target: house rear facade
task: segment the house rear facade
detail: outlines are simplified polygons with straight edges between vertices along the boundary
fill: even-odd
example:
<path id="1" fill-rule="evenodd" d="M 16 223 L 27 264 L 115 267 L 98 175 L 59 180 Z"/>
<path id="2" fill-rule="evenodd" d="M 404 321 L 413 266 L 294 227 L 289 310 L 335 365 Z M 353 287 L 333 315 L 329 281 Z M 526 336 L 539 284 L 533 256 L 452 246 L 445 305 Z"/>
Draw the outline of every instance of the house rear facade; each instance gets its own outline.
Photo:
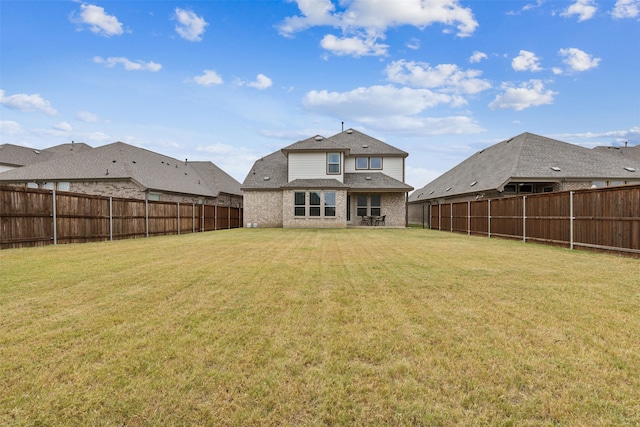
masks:
<path id="1" fill-rule="evenodd" d="M 408 153 L 353 129 L 349 129 L 328 138 L 319 135 L 297 142 L 256 161 L 241 187 L 244 195 L 244 217 L 246 223 L 260 227 L 308 228 L 345 228 L 349 226 L 369 226 L 375 224 L 367 221 L 376 217 L 376 224 L 388 227 L 405 227 L 407 223 L 406 212 L 407 193 L 414 189 L 405 183 L 405 161 Z"/>

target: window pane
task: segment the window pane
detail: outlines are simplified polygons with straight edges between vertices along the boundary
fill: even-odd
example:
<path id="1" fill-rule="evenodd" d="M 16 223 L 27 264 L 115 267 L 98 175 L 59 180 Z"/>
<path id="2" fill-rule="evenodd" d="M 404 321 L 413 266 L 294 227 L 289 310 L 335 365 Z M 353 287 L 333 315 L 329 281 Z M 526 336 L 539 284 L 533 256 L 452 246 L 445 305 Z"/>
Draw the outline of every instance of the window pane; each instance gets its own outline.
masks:
<path id="1" fill-rule="evenodd" d="M 371 158 L 370 159 L 370 168 L 373 169 L 382 169 L 382 158 L 380 157 L 373 157 Z"/>
<path id="2" fill-rule="evenodd" d="M 330 206 L 335 206 L 336 202 L 336 193 L 334 192 L 325 192 L 325 205 Z"/>
<path id="3" fill-rule="evenodd" d="M 366 207 L 367 205 L 367 196 L 365 195 L 358 195 L 357 198 L 357 206 L 360 207 Z"/>
<path id="4" fill-rule="evenodd" d="M 365 207 L 358 207 L 357 210 L 357 216 L 366 216 L 367 214 L 367 208 Z"/>
<path id="5" fill-rule="evenodd" d="M 305 205 L 305 193 L 303 192 L 295 192 L 295 200 L 294 204 L 297 205 Z"/>
<path id="6" fill-rule="evenodd" d="M 320 205 L 320 193 L 318 192 L 310 192 L 310 205 Z"/>
<path id="7" fill-rule="evenodd" d="M 327 172 L 330 174 L 340 174 L 340 154 L 338 153 L 328 153 L 327 158 Z"/>
<path id="8" fill-rule="evenodd" d="M 329 163 L 339 163 L 340 161 L 340 154 L 338 153 L 329 153 L 328 155 Z"/>
<path id="9" fill-rule="evenodd" d="M 335 216 L 336 214 L 336 210 L 335 206 L 326 206 L 325 209 L 325 216 Z"/>
<path id="10" fill-rule="evenodd" d="M 305 207 L 303 206 L 296 206 L 295 209 L 295 216 L 305 216 Z"/>
<path id="11" fill-rule="evenodd" d="M 367 169 L 368 167 L 368 158 L 364 157 L 359 157 L 357 158 L 356 159 L 356 169 Z"/>
<path id="12" fill-rule="evenodd" d="M 371 206 L 374 207 L 380 207 L 381 205 L 381 196 L 379 195 L 371 195 Z"/>
<path id="13" fill-rule="evenodd" d="M 320 207 L 312 207 L 314 206 L 310 207 L 310 216 L 320 216 Z"/>
<path id="14" fill-rule="evenodd" d="M 372 207 L 371 210 L 371 215 L 374 216 L 380 216 L 381 214 L 381 210 L 380 208 L 376 208 Z"/>

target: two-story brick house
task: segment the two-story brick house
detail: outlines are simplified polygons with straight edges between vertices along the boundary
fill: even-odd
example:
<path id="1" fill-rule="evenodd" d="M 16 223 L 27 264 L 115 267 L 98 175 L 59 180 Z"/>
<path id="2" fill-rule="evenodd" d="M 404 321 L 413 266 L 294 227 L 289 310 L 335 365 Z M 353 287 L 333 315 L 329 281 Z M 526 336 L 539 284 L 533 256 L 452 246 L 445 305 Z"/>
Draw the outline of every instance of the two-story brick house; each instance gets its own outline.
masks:
<path id="1" fill-rule="evenodd" d="M 349 129 L 328 138 L 317 136 L 297 142 L 256 161 L 241 187 L 244 195 L 244 217 L 246 223 L 260 227 L 278 227 L 343 228 L 351 226 L 383 225 L 389 227 L 406 227 L 406 196 L 413 188 L 405 183 L 405 161 L 408 153 L 353 129 Z"/>

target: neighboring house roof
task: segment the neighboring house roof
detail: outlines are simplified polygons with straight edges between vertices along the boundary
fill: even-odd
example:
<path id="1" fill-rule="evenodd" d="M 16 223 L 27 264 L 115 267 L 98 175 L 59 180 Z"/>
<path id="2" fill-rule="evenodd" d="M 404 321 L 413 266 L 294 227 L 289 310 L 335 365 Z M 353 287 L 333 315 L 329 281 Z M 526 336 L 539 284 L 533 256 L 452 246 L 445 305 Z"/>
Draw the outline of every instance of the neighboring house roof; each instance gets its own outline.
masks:
<path id="1" fill-rule="evenodd" d="M 627 180 L 640 179 L 640 162 L 629 157 L 613 156 L 598 150 L 594 150 L 529 133 L 525 133 L 481 150 L 411 195 L 409 201 L 411 202 L 491 190 L 503 191 L 505 185 L 512 181 L 553 182 L 570 179 L 583 180 Z"/>
<path id="2" fill-rule="evenodd" d="M 9 144 L 0 144 L 0 164 L 8 165 L 16 167 L 20 167 L 49 160 L 78 152 L 93 148 L 88 145 L 83 143 L 72 143 L 68 144 L 63 144 L 45 149 L 37 149 Z"/>
<path id="3" fill-rule="evenodd" d="M 623 147 L 617 146 L 602 146 L 594 147 L 593 150 L 625 158 L 634 159 L 640 162 L 640 144 L 635 146 L 627 146 Z"/>
<path id="4" fill-rule="evenodd" d="M 0 182 L 46 181 L 103 180 L 132 180 L 149 190 L 216 197 L 220 191 L 241 195 L 239 183 L 215 166 L 209 162 L 185 162 L 150 151 L 119 142 L 87 150 L 81 150 L 69 155 L 7 171 L 0 174 Z"/>
<path id="5" fill-rule="evenodd" d="M 344 184 L 335 179 L 298 179 L 288 183 L 287 165 L 287 154 L 293 152 L 332 151 L 343 151 L 352 156 L 360 155 L 375 156 L 390 156 L 407 157 L 407 153 L 392 146 L 355 130 L 350 129 L 326 139 L 319 135 L 297 142 L 256 161 L 243 183 L 241 188 L 245 190 L 278 190 L 284 188 L 344 188 L 357 190 L 380 191 L 412 191 L 413 187 L 379 172 L 355 173 L 344 173 Z"/>

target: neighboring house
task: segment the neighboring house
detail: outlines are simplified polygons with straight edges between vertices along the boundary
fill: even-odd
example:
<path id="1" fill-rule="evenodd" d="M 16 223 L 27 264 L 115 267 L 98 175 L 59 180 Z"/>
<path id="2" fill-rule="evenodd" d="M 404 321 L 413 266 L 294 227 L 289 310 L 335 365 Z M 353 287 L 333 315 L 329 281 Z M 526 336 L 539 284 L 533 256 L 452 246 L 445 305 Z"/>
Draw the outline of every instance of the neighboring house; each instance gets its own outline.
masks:
<path id="1" fill-rule="evenodd" d="M 0 144 L 0 173 L 13 169 L 67 155 L 82 151 L 88 149 L 92 149 L 89 145 L 82 143 L 72 143 L 68 144 L 63 144 L 43 150 L 9 144 Z"/>
<path id="2" fill-rule="evenodd" d="M 340 228 L 363 225 L 362 217 L 379 217 L 378 224 L 390 227 L 406 227 L 406 194 L 414 188 L 405 183 L 405 161 L 407 153 L 383 142 L 352 129 L 348 130 L 328 138 L 317 136 L 297 142 L 256 161 L 242 185 L 244 193 L 244 218 L 246 223 L 263 227 L 325 227 Z"/>
<path id="3" fill-rule="evenodd" d="M 49 189 L 87 194 L 117 197 L 239 207 L 242 207 L 242 193 L 239 182 L 227 174 L 211 162 L 194 162 L 182 161 L 120 142 L 116 142 L 108 145 L 92 148 L 83 144 L 66 144 L 46 150 L 32 150 L 51 157 L 42 161 L 31 161 L 33 157 L 23 159 L 24 166 L 0 173 L 0 185 L 10 185 Z M 7 161 L 4 146 L 0 154 L 0 164 Z M 19 152 L 12 145 L 8 151 Z"/>
<path id="4" fill-rule="evenodd" d="M 423 213 L 423 205 L 436 204 L 548 192 L 640 183 L 640 147 L 600 147 L 590 149 L 529 133 L 524 133 L 515 137 L 481 150 L 425 186 L 413 192 L 409 198 L 409 215 L 411 223 L 420 223 Z"/>

